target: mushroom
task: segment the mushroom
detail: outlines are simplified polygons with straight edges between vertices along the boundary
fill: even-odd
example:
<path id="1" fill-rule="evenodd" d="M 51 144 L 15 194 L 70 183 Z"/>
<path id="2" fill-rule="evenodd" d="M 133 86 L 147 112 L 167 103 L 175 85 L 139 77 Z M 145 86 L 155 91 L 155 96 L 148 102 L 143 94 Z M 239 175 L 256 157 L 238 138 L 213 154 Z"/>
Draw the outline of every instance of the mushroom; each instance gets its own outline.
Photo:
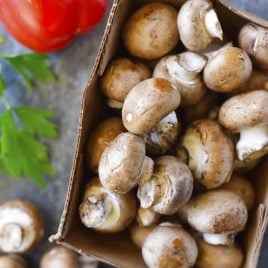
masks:
<path id="1" fill-rule="evenodd" d="M 221 188 L 229 190 L 233 192 L 239 196 L 244 202 L 248 210 L 249 210 L 253 207 L 255 200 L 255 191 L 250 181 L 247 179 L 245 177 L 234 174 L 232 174 L 231 178 L 228 183 L 225 184 L 221 186 Z"/>
<path id="2" fill-rule="evenodd" d="M 181 207 L 179 209 L 177 212 L 177 216 L 179 219 L 181 223 L 186 224 L 187 224 L 187 214 L 188 206 L 188 202 L 186 203 Z"/>
<path id="3" fill-rule="evenodd" d="M 6 202 L 0 205 L 0 250 L 4 252 L 13 253 L 26 253 L 32 251 L 37 245 L 41 239 L 43 235 L 44 231 L 43 220 L 41 215 L 39 211 L 33 204 L 29 202 L 24 200 L 15 199 Z"/>
<path id="4" fill-rule="evenodd" d="M 195 267 L 198 268 L 239 268 L 242 266 L 243 260 L 243 253 L 241 249 L 236 245 L 212 245 L 207 243 L 201 239 L 199 239 L 201 238 L 197 239 L 198 249 L 199 254 L 198 255 L 197 261 Z"/>
<path id="5" fill-rule="evenodd" d="M 151 177 L 153 170 L 153 160 L 145 155 L 145 145 L 144 140 L 140 137 L 130 133 L 122 133 L 113 140 L 105 149 L 101 157 L 99 164 L 99 174 L 100 180 L 102 184 L 105 188 L 109 189 L 117 193 L 124 194 L 128 192 L 133 188 L 139 183 L 145 181 Z"/>
<path id="6" fill-rule="evenodd" d="M 148 60 L 159 58 L 165 55 L 175 47 L 179 40 L 179 36 L 176 23 L 177 15 L 177 10 L 170 5 L 158 2 L 154 3 L 150 3 L 143 6 L 131 15 L 127 20 L 124 26 L 122 40 L 129 53 L 136 57 Z"/>
<path id="7" fill-rule="evenodd" d="M 181 206 L 183 206 L 190 198 L 192 194 L 193 186 L 193 180 L 192 175 L 187 165 L 182 162 L 174 156 L 163 156 L 155 160 L 155 169 L 152 177 L 143 184 L 139 186 L 137 195 L 140 201 L 140 206 L 143 208 L 150 208 L 154 211 L 161 214 L 170 215 L 175 214 Z"/>
<path id="8" fill-rule="evenodd" d="M 196 104 L 204 97 L 206 93 L 206 89 L 204 84 L 200 73 L 203 69 L 207 61 L 205 56 L 199 55 L 193 52 L 188 51 L 175 55 L 167 56 L 161 59 L 155 68 L 153 73 L 153 77 L 158 78 L 162 78 L 166 79 L 176 86 L 179 91 L 181 95 L 181 106 L 184 107 L 191 106 Z"/>
<path id="9" fill-rule="evenodd" d="M 138 224 L 132 224 L 130 228 L 130 232 L 131 238 L 133 242 L 138 248 L 142 248 L 142 246 L 147 236 L 153 231 L 156 226 L 157 225 L 143 226 L 142 226 Z"/>
<path id="10" fill-rule="evenodd" d="M 247 23 L 249 24 L 244 25 L 240 31 L 238 37 L 239 46 L 248 53 L 256 64 L 257 65 L 262 68 L 268 70 L 268 28 L 265 28 L 251 23 Z"/>
<path id="11" fill-rule="evenodd" d="M 107 233 L 112 233 L 119 232 L 125 229 L 132 222 L 136 215 L 136 202 L 134 194 L 130 192 L 124 195 L 117 194 L 103 187 L 97 177 L 91 179 L 85 187 L 84 197 L 79 209 L 80 218 L 83 224 L 88 228 L 92 228 L 98 232 Z"/>
<path id="12" fill-rule="evenodd" d="M 166 223 L 162 223 L 151 232 L 146 238 L 143 244 L 142 249 L 142 254 L 146 265 L 150 268 L 175 267 L 191 267 L 195 264 L 198 254 L 198 249 L 195 241 L 188 232 L 185 231 L 180 225 L 176 224 Z"/>
<path id="13" fill-rule="evenodd" d="M 0 268 L 27 268 L 28 266 L 28 265 L 25 259 L 24 260 L 21 256 L 15 255 L 2 255 L 4 256 L 0 256 Z"/>
<path id="14" fill-rule="evenodd" d="M 143 81 L 137 85 L 130 91 L 125 100 L 122 111 L 122 117 L 123 123 L 125 127 L 128 131 L 139 135 L 143 135 L 149 133 L 153 127 L 154 127 L 166 116 L 173 111 L 177 109 L 180 103 L 180 94 L 176 87 L 166 80 L 161 78 L 151 78 Z"/>
<path id="15" fill-rule="evenodd" d="M 233 168 L 234 152 L 232 140 L 226 135 L 218 123 L 208 119 L 195 121 L 189 125 L 182 139 L 182 145 L 184 149 L 188 165 L 193 174 L 194 178 L 208 189 L 212 189 L 218 187 L 229 180 L 232 173 Z"/>
<path id="16" fill-rule="evenodd" d="M 213 57 L 210 59 L 204 69 L 203 78 L 205 83 L 207 87 L 214 91 L 222 93 L 228 93 L 233 91 L 244 85 L 250 77 L 252 70 L 252 64 L 250 59 L 248 55 L 242 49 L 235 47 L 227 47 L 219 52 Z"/>
<path id="17" fill-rule="evenodd" d="M 188 204 L 187 216 L 187 220 L 191 227 L 203 234 L 204 240 L 208 243 L 216 245 L 218 244 L 225 245 L 232 244 L 234 240 L 234 236 L 239 232 L 243 230 L 247 221 L 248 215 L 247 209 L 245 204 L 241 198 L 233 192 L 223 189 L 216 189 L 198 195 L 190 200 Z"/>
<path id="18" fill-rule="evenodd" d="M 151 77 L 151 71 L 147 66 L 140 62 L 135 62 L 126 58 L 118 58 L 120 59 L 113 60 L 108 66 L 105 72 L 100 81 L 101 88 L 104 94 L 110 99 L 114 100 L 118 102 L 123 102 L 126 96 L 133 87 L 140 82 Z"/>
<path id="19" fill-rule="evenodd" d="M 160 216 L 159 214 L 150 209 L 146 208 L 139 208 L 138 210 L 136 219 L 137 223 L 141 226 L 145 226 L 145 227 L 153 225 L 159 220 Z"/>
<path id="20" fill-rule="evenodd" d="M 79 263 L 77 254 L 70 250 L 61 246 L 57 245 L 50 248 L 44 253 L 41 259 L 40 264 L 40 268 L 80 268 L 80 264 Z"/>
<path id="21" fill-rule="evenodd" d="M 258 90 L 234 96 L 223 103 L 220 109 L 219 116 L 219 122 L 227 129 L 234 133 L 240 133 L 240 138 L 236 145 L 237 156 L 239 160 L 251 159 L 253 160 L 259 158 L 268 153 L 268 91 L 262 90 Z"/>
<path id="22" fill-rule="evenodd" d="M 189 123 L 196 120 L 201 119 L 207 118 L 211 110 L 211 109 L 217 101 L 217 93 L 213 92 L 208 92 L 196 105 L 189 107 L 185 107 L 182 111 L 182 119 L 187 123 Z"/>
<path id="23" fill-rule="evenodd" d="M 98 268 L 99 266 L 99 262 L 97 261 L 93 258 L 86 255 L 79 255 L 79 261 L 81 268 Z"/>
<path id="24" fill-rule="evenodd" d="M 159 155 L 163 154 L 172 148 L 176 143 L 177 142 L 181 127 L 181 125 L 179 121 L 175 112 L 172 112 L 169 114 L 160 121 L 149 133 L 144 135 L 144 139 L 146 144 L 146 151 L 151 154 L 154 155 Z"/>
<path id="25" fill-rule="evenodd" d="M 112 141 L 121 133 L 125 131 L 123 124 L 121 119 L 117 117 L 113 117 L 106 119 L 99 123 L 90 136 L 88 142 L 86 146 L 86 159 L 88 168 L 93 171 L 98 171 L 98 166 L 100 159 L 101 155 L 108 144 Z"/>
<path id="26" fill-rule="evenodd" d="M 187 49 L 193 51 L 200 51 L 204 49 L 212 42 L 214 38 L 223 39 L 223 32 L 219 20 L 211 2 L 208 0 L 187 0 L 184 4 L 179 11 L 177 22 L 180 36 L 182 42 Z"/>

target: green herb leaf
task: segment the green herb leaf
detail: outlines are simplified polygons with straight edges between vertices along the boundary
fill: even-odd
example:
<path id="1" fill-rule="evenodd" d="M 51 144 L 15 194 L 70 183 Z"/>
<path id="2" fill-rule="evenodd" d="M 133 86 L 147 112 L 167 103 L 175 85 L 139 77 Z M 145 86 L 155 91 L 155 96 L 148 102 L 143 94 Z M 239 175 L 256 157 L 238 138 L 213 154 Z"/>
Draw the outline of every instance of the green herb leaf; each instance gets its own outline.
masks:
<path id="1" fill-rule="evenodd" d="M 1 74 L 0 75 L 0 97 L 2 97 L 3 96 L 6 89 L 6 85 L 4 80 Z"/>
<path id="2" fill-rule="evenodd" d="M 41 187 L 45 187 L 46 185 L 41 175 L 53 175 L 55 174 L 54 170 L 49 161 L 49 158 L 47 150 L 43 143 L 36 139 L 36 135 L 44 137 L 51 137 L 55 138 L 57 135 L 55 125 L 46 119 L 52 115 L 49 111 L 30 108 L 17 108 L 13 110 L 7 110 L 0 115 L 0 168 L 6 173 L 15 178 L 25 176 L 31 179 Z M 31 119 L 36 119 L 39 123 L 39 130 L 36 128 L 38 123 L 29 119 L 30 118 L 25 119 L 26 116 L 31 114 Z M 21 121 L 20 124 L 16 124 L 16 118 Z"/>
<path id="3" fill-rule="evenodd" d="M 33 53 L 29 53 L 25 54 L 20 54 L 13 56 L 9 56 L 1 54 L 0 53 L 0 57 L 6 61 L 20 74 L 23 79 L 28 90 L 32 90 L 32 86 L 33 80 L 34 79 L 43 83 L 50 83 L 54 81 L 55 81 L 55 77 L 53 73 L 51 72 L 49 68 L 49 64 L 47 60 L 47 56 L 43 54 Z"/>

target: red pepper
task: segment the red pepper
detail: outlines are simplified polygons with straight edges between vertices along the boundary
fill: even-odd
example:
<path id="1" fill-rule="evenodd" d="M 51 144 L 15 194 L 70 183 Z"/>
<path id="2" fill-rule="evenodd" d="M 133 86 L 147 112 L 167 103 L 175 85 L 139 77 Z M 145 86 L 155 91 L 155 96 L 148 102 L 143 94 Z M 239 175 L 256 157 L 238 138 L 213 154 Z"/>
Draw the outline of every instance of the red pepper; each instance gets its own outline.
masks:
<path id="1" fill-rule="evenodd" d="M 43 52 L 53 51 L 61 48 L 67 45 L 72 40 L 74 36 L 88 31 L 91 29 L 100 21 L 104 14 L 108 4 L 108 0 L 0 0 L 0 17 L 2 22 L 10 33 L 20 42 L 26 46 L 36 51 Z"/>

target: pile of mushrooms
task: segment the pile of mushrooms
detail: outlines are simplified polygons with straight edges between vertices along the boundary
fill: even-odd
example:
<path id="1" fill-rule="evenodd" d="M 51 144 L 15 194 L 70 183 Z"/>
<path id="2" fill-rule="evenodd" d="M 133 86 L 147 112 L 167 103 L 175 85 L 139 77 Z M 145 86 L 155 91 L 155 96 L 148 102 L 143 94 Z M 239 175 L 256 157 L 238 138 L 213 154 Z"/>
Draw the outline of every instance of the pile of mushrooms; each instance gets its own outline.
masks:
<path id="1" fill-rule="evenodd" d="M 119 232 L 129 228 L 132 241 L 141 250 L 145 263 L 149 268 L 172 267 L 241 267 L 244 259 L 243 252 L 237 241 L 236 236 L 245 230 L 250 211 L 254 207 L 255 191 L 252 183 L 246 173 L 252 170 L 268 152 L 268 29 L 252 24 L 247 24 L 243 26 L 236 40 L 232 40 L 224 33 L 216 11 L 209 0 L 187 0 L 179 10 L 166 3 L 150 2 L 140 7 L 128 17 L 123 27 L 122 42 L 128 54 L 124 54 L 124 58 L 113 59 L 100 79 L 99 85 L 110 109 L 110 116 L 98 124 L 89 137 L 86 150 L 86 158 L 90 176 L 82 194 L 79 212 L 82 224 L 86 227 L 98 232 L 111 233 Z"/>

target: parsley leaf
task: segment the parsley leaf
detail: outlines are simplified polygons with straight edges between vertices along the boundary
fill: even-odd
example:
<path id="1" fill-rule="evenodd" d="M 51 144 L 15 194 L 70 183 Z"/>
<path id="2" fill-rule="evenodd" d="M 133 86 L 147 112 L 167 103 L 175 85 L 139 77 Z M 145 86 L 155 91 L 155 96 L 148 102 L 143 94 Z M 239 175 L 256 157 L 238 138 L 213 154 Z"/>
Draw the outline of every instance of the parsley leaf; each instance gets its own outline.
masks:
<path id="1" fill-rule="evenodd" d="M 37 135 L 41 137 L 47 137 L 54 138 L 57 136 L 55 124 L 46 119 L 51 116 L 51 112 L 47 110 L 23 107 L 21 108 L 16 108 L 13 110 L 5 110 L 0 116 L 0 169 L 4 172 L 15 178 L 18 178 L 22 176 L 26 176 L 31 179 L 41 187 L 45 187 L 46 185 L 41 175 L 53 175 L 55 174 L 54 170 L 49 161 L 48 152 L 44 144 L 37 139 Z M 16 118 L 21 121 L 21 125 L 16 123 Z M 40 129 L 37 128 L 39 122 Z"/>
<path id="2" fill-rule="evenodd" d="M 4 59 L 6 61 L 20 74 L 24 81 L 26 86 L 27 90 L 31 91 L 32 90 L 32 86 L 33 80 L 34 79 L 41 82 L 46 84 L 47 83 L 53 82 L 55 81 L 55 77 L 53 73 L 49 70 L 49 64 L 47 60 L 47 56 L 43 54 L 33 53 L 28 53 L 24 54 L 20 54 L 12 56 L 11 56 L 0 54 L 0 58 Z"/>

